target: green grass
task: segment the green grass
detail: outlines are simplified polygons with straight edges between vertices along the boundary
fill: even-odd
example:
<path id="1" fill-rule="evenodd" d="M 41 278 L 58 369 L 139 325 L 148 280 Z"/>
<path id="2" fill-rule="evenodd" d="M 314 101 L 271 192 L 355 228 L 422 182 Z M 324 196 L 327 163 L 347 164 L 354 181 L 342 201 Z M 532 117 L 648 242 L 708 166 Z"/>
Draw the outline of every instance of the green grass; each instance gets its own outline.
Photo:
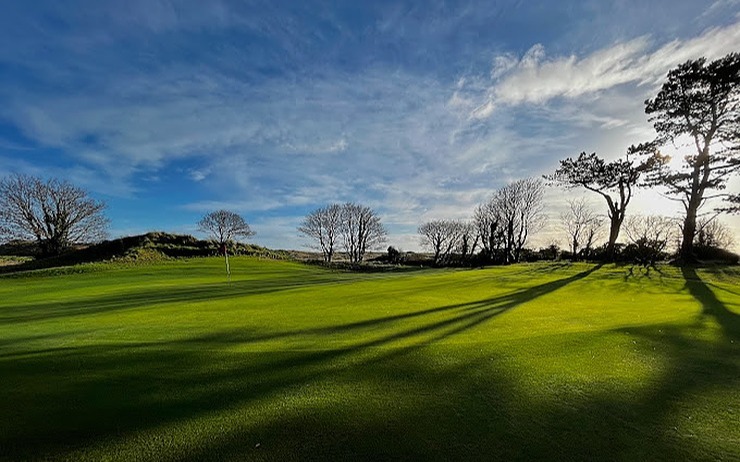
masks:
<path id="1" fill-rule="evenodd" d="M 366 274 L 335 272 L 296 263 L 235 258 L 232 282 L 226 283 L 220 259 L 169 261 L 145 266 L 97 265 L 66 272 L 38 271 L 18 277 L 0 277 L 0 460 L 385 460 L 738 460 L 740 454 L 740 271 L 733 269 L 700 270 L 665 267 L 649 273 L 628 267 L 557 264 L 519 265 L 478 270 Z"/>

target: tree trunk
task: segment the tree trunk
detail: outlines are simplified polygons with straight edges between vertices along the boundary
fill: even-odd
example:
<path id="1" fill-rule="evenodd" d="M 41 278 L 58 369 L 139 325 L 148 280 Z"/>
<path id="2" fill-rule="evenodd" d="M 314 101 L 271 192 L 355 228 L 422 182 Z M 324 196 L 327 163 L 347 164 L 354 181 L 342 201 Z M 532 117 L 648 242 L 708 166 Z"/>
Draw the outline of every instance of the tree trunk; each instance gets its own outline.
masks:
<path id="1" fill-rule="evenodd" d="M 701 201 L 694 198 L 691 199 L 688 204 L 686 216 L 684 222 L 682 233 L 682 241 L 679 254 L 681 259 L 685 262 L 693 262 L 696 258 L 694 254 L 694 239 L 696 231 L 696 220 L 699 207 Z"/>
<path id="2" fill-rule="evenodd" d="M 573 238 L 572 245 L 572 261 L 577 261 L 578 242 L 576 238 Z"/>
<path id="3" fill-rule="evenodd" d="M 610 261 L 615 261 L 615 250 L 616 242 L 618 238 L 620 231 L 622 220 L 619 212 L 614 212 L 616 213 L 612 213 L 610 228 L 609 238 L 607 246 L 607 254 Z"/>
<path id="4" fill-rule="evenodd" d="M 37 240 L 42 257 L 47 257 L 56 256 L 60 255 L 65 248 L 65 246 L 59 237 L 54 236 L 54 237 L 46 239 L 39 239 Z"/>
<path id="5" fill-rule="evenodd" d="M 514 242 L 513 244 L 514 236 L 513 221 L 509 221 L 507 228 L 506 250 L 506 254 L 505 263 L 510 265 L 514 259 L 513 250 Z"/>

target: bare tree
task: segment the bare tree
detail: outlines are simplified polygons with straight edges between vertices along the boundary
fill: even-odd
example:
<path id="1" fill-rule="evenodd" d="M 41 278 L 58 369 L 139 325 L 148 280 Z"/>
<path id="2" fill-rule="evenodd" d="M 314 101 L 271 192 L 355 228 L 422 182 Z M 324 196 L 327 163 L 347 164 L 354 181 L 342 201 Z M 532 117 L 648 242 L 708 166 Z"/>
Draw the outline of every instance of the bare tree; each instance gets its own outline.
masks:
<path id="1" fill-rule="evenodd" d="M 598 233 L 602 224 L 602 220 L 588 205 L 583 198 L 568 201 L 569 209 L 560 215 L 561 223 L 568 236 L 573 260 L 577 259 L 582 246 L 584 256 L 587 257 L 591 250 L 594 239 Z"/>
<path id="2" fill-rule="evenodd" d="M 503 231 L 502 220 L 493 197 L 487 201 L 477 206 L 473 218 L 473 223 L 476 229 L 482 251 L 488 260 L 492 260 L 502 247 L 503 239 Z"/>
<path id="3" fill-rule="evenodd" d="M 0 180 L 0 238 L 11 239 L 36 240 L 42 255 L 58 255 L 73 244 L 98 241 L 105 237 L 108 221 L 103 213 L 106 207 L 105 203 L 91 199 L 86 191 L 67 182 L 56 179 L 43 180 L 37 177 L 15 174 Z"/>
<path id="4" fill-rule="evenodd" d="M 386 238 L 387 232 L 376 213 L 369 207 L 354 203 L 346 203 L 341 206 L 341 223 L 339 230 L 345 253 L 350 262 L 355 263 L 359 263 L 363 261 L 366 252 L 371 249 L 384 242 Z"/>
<path id="5" fill-rule="evenodd" d="M 464 261 L 473 256 L 478 245 L 480 238 L 475 222 L 464 221 L 466 222 L 460 222 L 460 232 L 459 241 L 456 249 Z"/>
<path id="6" fill-rule="evenodd" d="M 434 264 L 437 265 L 444 263 L 448 259 L 450 254 L 460 243 L 463 227 L 461 222 L 453 220 L 433 220 L 423 224 L 418 228 L 418 232 L 422 237 L 422 245 L 431 249 L 434 254 Z"/>
<path id="7" fill-rule="evenodd" d="M 497 208 L 503 224 L 503 237 L 506 263 L 520 262 L 521 252 L 531 234 L 540 229 L 544 223 L 544 211 L 542 202 L 544 195 L 544 184 L 541 179 L 530 178 L 510 183 L 497 191 L 493 198 L 494 204 L 493 208 Z"/>
<path id="8" fill-rule="evenodd" d="M 340 230 L 342 215 L 342 206 L 338 204 L 332 204 L 317 209 L 307 215 L 298 230 L 303 235 L 313 240 L 315 247 L 321 250 L 324 262 L 331 263 L 335 252 Z"/>
<path id="9" fill-rule="evenodd" d="M 487 202 L 479 205 L 474 212 L 473 223 L 477 230 L 482 250 L 490 259 L 497 258 L 497 254 L 502 253 L 501 260 L 505 263 L 511 263 L 520 261 L 522 250 L 533 233 L 539 230 L 544 223 L 545 218 L 543 205 L 544 191 L 544 184 L 541 179 L 529 178 L 510 183 L 496 191 Z"/>
<path id="10" fill-rule="evenodd" d="M 230 280 L 231 276 L 230 269 L 228 248 L 227 244 L 233 240 L 237 240 L 240 238 L 249 238 L 255 234 L 250 227 L 244 218 L 234 212 L 223 210 L 219 210 L 207 214 L 197 224 L 199 231 L 209 234 L 219 245 L 219 253 L 225 257 L 225 263 L 226 273 Z"/>
<path id="11" fill-rule="evenodd" d="M 729 249 L 734 243 L 733 232 L 724 224 L 716 219 L 702 219 L 698 220 L 694 244 L 695 247 L 712 247 L 722 249 Z"/>
<path id="12" fill-rule="evenodd" d="M 630 217 L 627 221 L 625 229 L 627 235 L 629 239 L 629 244 L 625 252 L 629 253 L 631 247 L 638 261 L 644 265 L 653 264 L 667 251 L 671 242 L 676 242 L 678 238 L 678 233 L 679 229 L 677 220 L 670 217 L 658 216 L 654 215 L 644 216 L 635 215 Z"/>
<path id="13" fill-rule="evenodd" d="M 206 214 L 197 224 L 199 231 L 207 234 L 219 244 L 222 252 L 228 242 L 242 238 L 249 238 L 255 234 L 250 227 L 244 218 L 234 212 L 223 210 L 219 210 Z"/>

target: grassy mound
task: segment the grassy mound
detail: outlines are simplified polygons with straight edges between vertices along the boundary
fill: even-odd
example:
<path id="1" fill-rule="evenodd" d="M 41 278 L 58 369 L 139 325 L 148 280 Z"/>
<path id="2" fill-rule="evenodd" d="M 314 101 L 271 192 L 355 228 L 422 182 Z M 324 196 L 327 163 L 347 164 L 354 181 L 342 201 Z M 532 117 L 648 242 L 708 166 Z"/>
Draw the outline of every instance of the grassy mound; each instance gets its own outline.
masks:
<path id="1" fill-rule="evenodd" d="M 146 234 L 105 241 L 97 244 L 75 248 L 59 256 L 20 261 L 19 264 L 0 266 L 0 272 L 12 272 L 61 267 L 105 261 L 150 262 L 179 257 L 202 257 L 216 255 L 219 247 L 211 241 L 199 240 L 189 235 L 181 235 L 159 232 L 151 232 Z M 290 257 L 289 252 L 275 251 L 251 244 L 235 243 L 230 246 L 229 251 L 232 255 L 245 255 L 281 259 Z M 32 243 L 16 242 L 0 247 L 0 255 L 35 255 L 35 247 Z"/>
<path id="2" fill-rule="evenodd" d="M 737 268 L 700 269 L 668 267 L 650 269 L 563 263 L 522 265 L 474 270 L 433 270 L 403 273 L 346 273 L 290 262 L 238 257 L 232 261 L 232 282 L 226 282 L 221 261 L 215 258 L 168 261 L 144 266 L 106 266 L 105 270 L 82 274 L 4 279 L 0 289 L 0 460 L 577 460 L 736 460 L 740 438 L 740 274 Z"/>

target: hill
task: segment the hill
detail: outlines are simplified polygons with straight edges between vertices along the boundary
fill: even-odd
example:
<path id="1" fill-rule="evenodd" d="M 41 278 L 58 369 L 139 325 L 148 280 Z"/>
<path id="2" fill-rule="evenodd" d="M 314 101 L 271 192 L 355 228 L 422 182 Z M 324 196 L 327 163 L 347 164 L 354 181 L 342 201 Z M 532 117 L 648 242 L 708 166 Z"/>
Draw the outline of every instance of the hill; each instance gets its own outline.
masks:
<path id="1" fill-rule="evenodd" d="M 80 245 L 57 257 L 7 260 L 18 264 L 8 264 L 0 266 L 0 273 L 59 267 L 107 261 L 153 261 L 171 258 L 212 256 L 217 254 L 218 246 L 212 241 L 200 240 L 190 235 L 182 235 L 160 232 L 152 232 L 144 234 L 120 238 L 89 245 Z M 291 252 L 272 250 L 251 244 L 235 243 L 228 248 L 231 255 L 256 256 L 279 259 L 291 258 Z M 38 250 L 34 243 L 15 241 L 0 246 L 0 255 L 16 257 L 23 256 L 37 256 Z"/>

